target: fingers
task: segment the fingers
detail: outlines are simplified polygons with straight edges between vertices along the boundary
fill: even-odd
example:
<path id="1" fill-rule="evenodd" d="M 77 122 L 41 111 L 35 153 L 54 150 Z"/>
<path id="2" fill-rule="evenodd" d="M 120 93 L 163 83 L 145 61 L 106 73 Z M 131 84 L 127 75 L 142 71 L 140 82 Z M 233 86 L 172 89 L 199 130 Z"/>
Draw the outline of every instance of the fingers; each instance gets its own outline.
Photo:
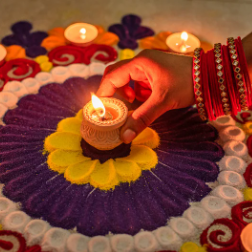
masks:
<path id="1" fill-rule="evenodd" d="M 162 100 L 158 100 L 155 95 L 156 94 L 151 93 L 153 94 L 148 98 L 149 99 L 145 102 L 136 110 L 129 116 L 124 126 L 122 127 L 121 132 L 121 138 L 124 143 L 129 143 L 143 130 L 148 126 L 156 119 L 166 111 L 166 110 L 162 103 Z"/>
<path id="2" fill-rule="evenodd" d="M 99 96 L 113 96 L 117 89 L 124 86 L 124 85 L 128 84 L 131 78 L 130 76 L 131 66 L 131 60 L 123 60 L 107 67 L 106 69 L 99 88 L 97 92 L 98 97 Z"/>
<path id="3" fill-rule="evenodd" d="M 130 80 L 140 81 L 144 82 L 148 82 L 148 79 L 145 74 L 145 70 L 141 65 L 141 59 L 140 61 L 137 57 L 130 60 L 124 60 L 116 63 L 107 67 L 106 69 L 99 88 L 97 92 L 98 97 L 99 96 L 113 96 L 117 89 L 122 87 L 128 84 Z"/>
<path id="4" fill-rule="evenodd" d="M 117 93 L 121 95 L 124 99 L 129 101 L 131 104 L 135 99 L 135 91 L 128 85 L 126 85 L 122 87 L 117 90 Z"/>
<path id="5" fill-rule="evenodd" d="M 152 92 L 152 90 L 148 85 L 144 85 L 139 82 L 135 82 L 134 90 L 135 92 L 135 96 L 138 101 L 143 102 L 147 100 L 150 96 Z"/>

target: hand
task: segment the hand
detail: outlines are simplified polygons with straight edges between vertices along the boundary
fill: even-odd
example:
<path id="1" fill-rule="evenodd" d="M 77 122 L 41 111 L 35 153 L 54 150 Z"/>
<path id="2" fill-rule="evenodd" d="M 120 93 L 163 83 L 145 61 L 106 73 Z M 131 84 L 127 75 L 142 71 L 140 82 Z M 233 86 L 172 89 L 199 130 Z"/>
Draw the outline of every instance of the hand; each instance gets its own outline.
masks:
<path id="1" fill-rule="evenodd" d="M 129 116 L 121 131 L 121 138 L 124 143 L 129 143 L 143 130 L 162 114 L 169 110 L 186 107 L 194 104 L 194 94 L 192 76 L 192 57 L 177 55 L 154 50 L 145 50 L 131 60 L 124 60 L 107 67 L 97 94 L 99 96 L 112 96 L 117 91 L 125 97 L 128 101 L 133 102 L 135 98 L 135 92 L 128 84 L 130 80 L 135 80 L 134 81 L 150 88 L 152 92 L 148 99 L 137 109 Z"/>

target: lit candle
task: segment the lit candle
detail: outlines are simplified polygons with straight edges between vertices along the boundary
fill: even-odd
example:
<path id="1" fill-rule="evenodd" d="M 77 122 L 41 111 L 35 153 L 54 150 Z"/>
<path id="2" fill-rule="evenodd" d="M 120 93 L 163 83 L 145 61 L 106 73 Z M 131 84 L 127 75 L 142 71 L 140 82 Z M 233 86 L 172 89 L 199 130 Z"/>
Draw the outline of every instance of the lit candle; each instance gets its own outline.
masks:
<path id="1" fill-rule="evenodd" d="M 91 44 L 97 36 L 98 35 L 98 31 L 96 27 L 90 24 L 84 23 L 76 23 L 67 27 L 64 33 L 64 35 L 67 41 L 68 41 L 72 44 L 80 46 L 87 46 Z"/>
<path id="2" fill-rule="evenodd" d="M 201 47 L 200 46 L 200 40 L 195 36 L 191 34 L 186 32 L 181 32 L 183 33 L 174 33 L 167 37 L 166 42 L 167 46 L 173 51 L 179 53 L 184 53 L 184 54 L 193 52 L 195 48 Z"/>
<path id="3" fill-rule="evenodd" d="M 242 231 L 241 236 L 242 245 L 244 249 L 243 251 L 246 252 L 252 252 L 252 223 L 248 224 Z"/>
<path id="4" fill-rule="evenodd" d="M 120 130 L 122 126 L 125 122 L 128 114 L 128 110 L 126 106 L 122 101 L 115 98 L 103 98 L 99 99 L 96 95 L 92 95 L 92 100 L 84 106 L 83 111 L 83 119 L 81 129 L 81 134 L 84 140 L 89 144 L 99 150 L 110 150 L 115 148 L 121 144 L 122 142 L 120 138 Z"/>
<path id="5" fill-rule="evenodd" d="M 0 45 L 0 66 L 5 62 L 5 58 L 7 54 L 7 52 L 4 46 L 2 45 Z"/>

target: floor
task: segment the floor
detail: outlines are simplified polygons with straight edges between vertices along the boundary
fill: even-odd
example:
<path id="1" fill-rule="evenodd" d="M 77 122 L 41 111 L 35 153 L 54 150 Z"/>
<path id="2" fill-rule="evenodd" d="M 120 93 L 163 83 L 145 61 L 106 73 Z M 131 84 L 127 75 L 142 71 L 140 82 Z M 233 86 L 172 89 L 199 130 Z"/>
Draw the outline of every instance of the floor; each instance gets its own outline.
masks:
<path id="1" fill-rule="evenodd" d="M 121 17 L 126 14 L 132 13 L 140 15 L 142 17 L 144 25 L 151 27 L 157 32 L 162 31 L 180 31 L 184 30 L 193 33 L 199 37 L 212 43 L 219 42 L 224 42 L 228 36 L 244 36 L 252 31 L 252 0 L 119 0 L 21 0 L 0 0 L 0 38 L 10 33 L 9 27 L 12 23 L 22 20 L 30 20 L 34 25 L 34 30 L 42 30 L 46 31 L 54 27 L 61 26 L 66 26 L 73 22 L 80 21 L 88 22 L 94 24 L 99 24 L 107 27 L 112 24 L 120 21 Z"/>

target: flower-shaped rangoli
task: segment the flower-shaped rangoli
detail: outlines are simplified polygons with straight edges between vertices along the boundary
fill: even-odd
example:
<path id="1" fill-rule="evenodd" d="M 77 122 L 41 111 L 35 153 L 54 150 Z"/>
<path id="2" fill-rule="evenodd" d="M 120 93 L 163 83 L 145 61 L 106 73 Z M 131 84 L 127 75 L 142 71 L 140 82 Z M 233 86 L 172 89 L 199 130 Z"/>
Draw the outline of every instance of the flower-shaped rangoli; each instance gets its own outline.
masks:
<path id="1" fill-rule="evenodd" d="M 145 129 L 132 143 L 130 154 L 125 157 L 113 159 L 109 159 L 102 164 L 98 159 L 92 160 L 82 154 L 80 129 L 82 120 L 82 110 L 80 110 L 78 114 L 74 117 L 67 118 L 60 121 L 57 128 L 57 132 L 52 134 L 45 139 L 45 149 L 50 152 L 47 161 L 49 168 L 60 173 L 64 173 L 65 178 L 72 183 L 79 184 L 84 184 L 89 183 L 95 188 L 99 188 L 103 190 L 108 190 L 113 189 L 122 182 L 127 182 L 129 183 L 137 180 L 141 176 L 142 170 L 150 170 L 155 167 L 158 161 L 157 154 L 151 149 L 157 147 L 159 143 L 159 138 L 156 132 L 150 128 Z"/>
<path id="2" fill-rule="evenodd" d="M 49 51 L 57 47 L 63 46 L 68 44 L 67 40 L 65 39 L 64 34 L 65 29 L 62 27 L 57 27 L 48 31 L 49 36 L 43 40 L 41 45 L 47 49 Z M 105 31 L 101 26 L 96 25 L 96 27 L 98 31 L 98 35 L 96 39 L 91 43 L 96 44 L 110 45 L 111 46 L 116 44 L 119 40 L 118 36 L 113 33 Z"/>
<path id="3" fill-rule="evenodd" d="M 127 15 L 122 18 L 122 24 L 115 24 L 110 26 L 108 30 L 113 33 L 114 33 L 119 37 L 120 41 L 119 40 L 118 46 L 122 49 L 128 48 L 132 49 L 136 49 L 138 46 L 137 40 L 142 39 L 149 36 L 153 36 L 155 32 L 151 29 L 147 27 L 143 26 L 141 26 L 141 19 L 139 16 L 133 15 Z"/>
<path id="4" fill-rule="evenodd" d="M 1 151 L 0 182 L 4 184 L 3 194 L 10 199 L 21 203 L 23 211 L 32 216 L 44 219 L 54 226 L 69 229 L 76 227 L 77 231 L 88 236 L 124 233 L 134 235 L 142 229 L 153 230 L 166 224 L 169 218 L 181 215 L 190 206 L 190 202 L 200 200 L 212 190 L 205 183 L 215 181 L 219 173 L 217 162 L 223 157 L 223 149 L 214 142 L 217 137 L 217 131 L 210 125 L 202 122 L 195 109 L 191 108 L 182 109 L 168 112 L 155 121 L 146 132 L 132 143 L 130 153 L 123 157 L 116 151 L 117 156 L 103 163 L 91 158 L 91 155 L 83 155 L 83 148 L 79 131 L 81 120 L 81 112 L 77 113 L 90 99 L 90 92 L 96 92 L 102 76 L 92 76 L 86 80 L 82 78 L 70 78 L 62 84 L 52 83 L 41 87 L 38 94 L 25 96 L 18 102 L 17 107 L 7 112 L 3 119 L 5 125 L 0 128 Z M 50 154 L 44 151 L 45 146 Z M 160 139 L 158 145 L 157 133 Z"/>
<path id="5" fill-rule="evenodd" d="M 40 45 L 44 38 L 45 38 L 49 35 L 45 32 L 40 31 L 34 32 L 30 32 L 32 29 L 32 24 L 26 21 L 21 21 L 12 25 L 11 28 L 13 34 L 7 36 L 2 39 L 2 44 L 9 47 L 14 45 L 14 50 L 17 50 L 16 46 L 20 46 L 20 48 L 24 48 L 28 57 L 34 58 L 40 55 L 43 55 L 47 53 L 46 49 Z M 10 53 L 11 49 L 9 48 Z"/>

